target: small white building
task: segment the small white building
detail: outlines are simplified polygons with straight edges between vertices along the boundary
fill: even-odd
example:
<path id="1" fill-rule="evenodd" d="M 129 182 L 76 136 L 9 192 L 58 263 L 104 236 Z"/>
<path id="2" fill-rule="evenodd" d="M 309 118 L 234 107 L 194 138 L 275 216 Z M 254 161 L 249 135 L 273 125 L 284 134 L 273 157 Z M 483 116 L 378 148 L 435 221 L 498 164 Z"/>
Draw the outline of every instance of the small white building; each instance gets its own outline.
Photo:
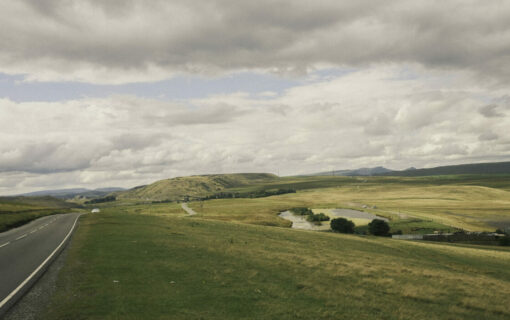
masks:
<path id="1" fill-rule="evenodd" d="M 99 213 L 100 211 L 100 209 L 99 208 L 95 208 L 91 210 L 91 213 Z"/>

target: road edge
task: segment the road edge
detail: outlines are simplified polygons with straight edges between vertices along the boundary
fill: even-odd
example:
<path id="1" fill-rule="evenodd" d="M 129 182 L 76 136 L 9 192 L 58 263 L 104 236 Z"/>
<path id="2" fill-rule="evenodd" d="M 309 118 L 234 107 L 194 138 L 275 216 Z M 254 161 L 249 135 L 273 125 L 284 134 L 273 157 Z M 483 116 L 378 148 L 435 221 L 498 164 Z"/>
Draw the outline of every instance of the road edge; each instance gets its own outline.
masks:
<path id="1" fill-rule="evenodd" d="M 80 213 L 75 219 L 73 225 L 65 237 L 57 247 L 52 252 L 22 283 L 7 296 L 4 300 L 0 301 L 0 319 L 24 296 L 41 277 L 66 246 L 78 223 L 79 218 L 84 214 Z"/>

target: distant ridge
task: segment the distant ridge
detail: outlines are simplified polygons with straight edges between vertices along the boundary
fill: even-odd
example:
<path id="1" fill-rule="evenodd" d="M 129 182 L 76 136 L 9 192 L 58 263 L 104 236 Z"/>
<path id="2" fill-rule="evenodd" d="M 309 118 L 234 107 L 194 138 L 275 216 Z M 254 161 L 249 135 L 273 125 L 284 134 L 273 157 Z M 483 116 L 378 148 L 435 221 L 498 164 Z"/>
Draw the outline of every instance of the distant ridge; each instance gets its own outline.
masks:
<path id="1" fill-rule="evenodd" d="M 88 198 L 101 197 L 106 195 L 110 193 L 124 190 L 126 190 L 122 188 L 111 187 L 107 188 L 100 188 L 92 190 L 84 188 L 71 188 L 67 189 L 45 190 L 39 191 L 22 194 L 19 196 L 30 197 L 34 197 L 49 196 L 62 199 L 69 199 L 73 198 L 77 196 Z"/>
<path id="2" fill-rule="evenodd" d="M 469 174 L 510 174 L 510 162 L 495 162 L 493 163 L 484 163 L 466 164 L 445 166 L 441 166 L 432 168 L 414 169 L 408 169 L 401 171 L 393 171 L 385 173 L 379 173 L 374 175 L 385 176 L 423 176 L 446 175 Z"/>
<path id="3" fill-rule="evenodd" d="M 310 175 L 312 176 L 367 176 L 377 175 L 381 174 L 394 172 L 392 170 L 379 166 L 378 167 L 368 168 L 361 168 L 350 170 L 334 170 L 325 172 L 321 172 L 313 174 Z"/>

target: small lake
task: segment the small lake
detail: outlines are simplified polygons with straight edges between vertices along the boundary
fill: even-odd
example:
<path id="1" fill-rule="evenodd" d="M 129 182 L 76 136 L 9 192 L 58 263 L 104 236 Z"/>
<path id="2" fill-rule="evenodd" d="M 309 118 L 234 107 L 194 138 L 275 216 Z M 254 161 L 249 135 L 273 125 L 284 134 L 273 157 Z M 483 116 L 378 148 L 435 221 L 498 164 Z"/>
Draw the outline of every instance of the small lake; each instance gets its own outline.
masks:
<path id="1" fill-rule="evenodd" d="M 306 220 L 306 216 L 296 215 L 289 211 L 284 211 L 279 214 L 279 218 L 280 217 L 287 220 L 292 222 L 292 228 L 296 229 L 313 230 L 317 230 L 319 226 L 314 225 L 314 224 L 309 222 Z M 327 224 L 329 227 L 329 222 Z"/>
<path id="2" fill-rule="evenodd" d="M 332 219 L 342 217 L 353 221 L 357 225 L 366 225 L 374 219 L 379 219 L 388 222 L 388 219 L 366 212 L 349 209 L 312 209 L 316 214 L 321 212 L 327 215 Z M 296 215 L 289 211 L 283 211 L 278 216 L 292 222 L 292 228 L 296 229 L 321 231 L 322 230 L 330 230 L 330 221 L 326 221 L 322 222 L 322 225 L 316 225 L 307 221 L 306 216 Z"/>

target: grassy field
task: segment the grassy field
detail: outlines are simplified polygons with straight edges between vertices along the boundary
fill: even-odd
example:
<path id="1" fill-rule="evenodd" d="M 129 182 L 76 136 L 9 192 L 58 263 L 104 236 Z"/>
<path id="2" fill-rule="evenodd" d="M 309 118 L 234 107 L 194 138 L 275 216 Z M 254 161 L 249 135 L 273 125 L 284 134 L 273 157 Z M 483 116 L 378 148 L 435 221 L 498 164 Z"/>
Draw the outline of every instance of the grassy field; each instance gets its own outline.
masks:
<path id="1" fill-rule="evenodd" d="M 83 216 L 72 242 L 66 264 L 59 277 L 57 292 L 50 307 L 45 315 L 45 319 L 460 319 L 509 319 L 508 299 L 510 292 L 510 252 L 504 248 L 457 246 L 294 230 L 187 217 L 175 207 L 164 214 L 162 206 L 151 213 L 140 207 L 127 209 L 103 208 L 102 213 Z"/>
<path id="2" fill-rule="evenodd" d="M 0 232 L 16 227 L 43 216 L 52 214 L 69 212 L 75 205 L 50 197 L 0 197 Z"/>
<path id="3" fill-rule="evenodd" d="M 294 189 L 298 192 L 263 198 L 220 199 L 198 202 L 193 202 L 189 205 L 204 218 L 217 220 L 276 226 L 289 226 L 290 223 L 276 216 L 279 212 L 295 206 L 304 206 L 317 209 L 346 208 L 362 210 L 389 218 L 393 230 L 401 230 L 405 233 L 429 233 L 437 230 L 448 232 L 460 228 L 472 231 L 490 231 L 510 225 L 510 175 L 457 175 L 418 177 L 347 177 L 325 176 L 299 177 L 280 177 L 253 174 L 255 175 L 218 175 L 185 177 L 159 181 L 151 185 L 120 194 L 121 201 L 110 205 L 121 205 L 167 199 L 170 192 L 183 199 L 187 193 L 191 198 L 213 194 L 215 191 L 246 194 L 263 190 Z"/>
<path id="4" fill-rule="evenodd" d="M 285 226 L 289 224 L 277 216 L 278 212 L 294 207 L 303 206 L 313 208 L 348 208 L 367 211 L 371 213 L 389 218 L 393 229 L 399 229 L 405 232 L 423 233 L 439 230 L 447 231 L 457 228 L 461 228 L 472 231 L 495 230 L 501 224 L 510 224 L 510 191 L 499 189 L 473 185 L 412 185 L 404 183 L 380 184 L 371 184 L 367 184 L 342 186 L 331 188 L 304 190 L 295 193 L 256 199 L 222 199 L 199 202 L 193 202 L 189 205 L 204 218 L 227 221 L 235 221 L 256 224 L 280 226 Z M 362 208 L 365 204 L 369 208 Z"/>

